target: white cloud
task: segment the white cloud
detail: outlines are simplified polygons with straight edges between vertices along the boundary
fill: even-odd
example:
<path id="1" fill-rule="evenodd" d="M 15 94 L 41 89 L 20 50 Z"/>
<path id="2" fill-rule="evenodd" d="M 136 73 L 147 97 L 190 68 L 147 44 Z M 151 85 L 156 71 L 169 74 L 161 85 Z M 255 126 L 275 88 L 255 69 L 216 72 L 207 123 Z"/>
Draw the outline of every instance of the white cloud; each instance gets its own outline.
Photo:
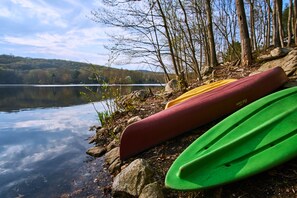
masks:
<path id="1" fill-rule="evenodd" d="M 69 144 L 73 141 L 73 137 L 66 137 L 58 140 L 54 139 L 53 140 L 49 140 L 47 144 L 40 144 L 36 145 L 35 143 L 33 144 L 14 145 L 4 146 L 3 152 L 0 155 L 1 160 L 0 163 L 0 175 L 9 174 L 18 171 L 29 171 L 33 170 L 34 165 L 40 162 L 51 159 L 69 152 Z M 22 153 L 27 153 L 24 157 Z M 73 150 L 73 148 L 70 149 Z"/>
<path id="2" fill-rule="evenodd" d="M 21 12 L 33 18 L 37 18 L 41 23 L 46 24 L 53 24 L 59 27 L 67 27 L 67 24 L 65 20 L 63 20 L 61 14 L 63 10 L 56 10 L 58 9 L 52 7 L 44 1 L 40 1 L 20 0 L 12 0 L 13 3 L 22 7 Z M 63 11 L 66 12 L 66 10 Z"/>
<path id="3" fill-rule="evenodd" d="M 67 143 L 68 141 L 66 140 L 71 138 L 65 138 L 61 140 L 58 145 L 55 145 L 55 143 L 53 148 L 53 145 L 49 143 L 48 146 L 44 146 L 40 148 L 39 149 L 38 151 L 21 159 L 19 167 L 18 168 L 17 166 L 18 170 L 22 170 L 26 168 L 29 168 L 32 164 L 40 162 L 47 159 L 47 160 L 62 154 L 66 152 L 69 149 Z"/>
<path id="4" fill-rule="evenodd" d="M 84 119 L 85 117 L 94 116 L 96 119 L 96 114 L 91 104 L 87 104 L 85 105 L 81 105 L 75 108 L 71 107 L 67 107 L 59 109 L 46 109 L 42 111 L 38 112 L 33 112 L 29 115 L 30 119 L 23 120 L 14 122 L 16 123 L 10 127 L 17 129 L 23 129 L 30 128 L 41 129 L 46 132 L 58 132 L 66 130 L 70 130 L 72 132 L 81 135 L 85 135 L 90 133 L 87 131 L 81 131 L 77 130 L 86 126 L 91 126 L 94 124 L 94 120 Z M 95 103 L 99 108 L 103 108 L 100 103 Z M 77 116 L 71 116 L 75 114 Z"/>
<path id="5" fill-rule="evenodd" d="M 37 33 L 33 35 L 25 37 L 21 36 L 7 36 L 3 37 L 3 41 L 10 44 L 15 45 L 21 45 L 26 46 L 31 48 L 31 53 L 34 54 L 42 54 L 46 55 L 50 54 L 57 57 L 57 58 L 74 60 L 81 61 L 85 61 L 103 65 L 107 63 L 107 50 L 104 49 L 104 45 L 111 45 L 108 36 L 104 33 L 107 31 L 111 32 L 118 30 L 115 28 L 105 28 L 89 27 L 91 28 L 75 29 L 71 29 L 63 33 Z M 30 51 L 30 49 L 26 51 Z"/>
<path id="6" fill-rule="evenodd" d="M 6 7 L 2 7 L 1 9 L 0 7 L 0 17 L 4 17 L 9 18 L 13 17 L 13 15 Z"/>

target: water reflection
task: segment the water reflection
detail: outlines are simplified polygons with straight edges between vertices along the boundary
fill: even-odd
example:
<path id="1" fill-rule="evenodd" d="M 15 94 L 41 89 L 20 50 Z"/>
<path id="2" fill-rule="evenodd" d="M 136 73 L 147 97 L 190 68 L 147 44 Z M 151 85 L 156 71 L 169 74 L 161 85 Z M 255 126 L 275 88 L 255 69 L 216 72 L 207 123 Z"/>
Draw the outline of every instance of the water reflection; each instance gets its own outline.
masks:
<path id="1" fill-rule="evenodd" d="M 39 86 L 6 86 L 2 85 L 0 88 L 0 111 L 4 111 L 8 112 L 15 111 L 28 108 L 36 108 L 43 107 L 41 108 L 52 107 L 63 107 L 82 104 L 86 103 L 87 99 L 81 94 L 82 92 L 89 93 L 88 89 L 92 91 L 98 93 L 90 99 L 93 101 L 98 101 L 102 100 L 102 96 L 107 97 L 112 97 L 113 94 L 127 94 L 135 90 L 143 89 L 143 86 L 109 86 L 111 87 L 97 86 L 93 85 L 93 86 L 74 85 L 62 86 L 57 85 L 45 86 L 47 85 Z"/>
<path id="2" fill-rule="evenodd" d="M 104 186 L 106 181 L 109 177 L 102 167 L 103 159 L 100 158 L 95 160 L 87 156 L 85 152 L 90 146 L 85 139 L 94 133 L 87 131 L 89 127 L 99 123 L 96 113 L 92 104 L 85 104 L 87 100 L 79 93 L 88 91 L 82 86 L 59 86 L 55 87 L 51 86 L 0 86 L 0 197 L 58 197 L 63 193 L 68 192 L 79 187 L 81 184 L 85 188 L 89 188 L 94 191 L 99 198 L 103 193 L 98 186 Z M 143 87 L 109 87 L 106 89 L 103 87 L 94 86 L 89 89 L 97 93 L 91 101 L 100 101 L 109 97 L 108 93 L 128 94 L 132 91 L 139 89 L 143 89 Z M 101 102 L 96 102 L 95 104 L 97 111 L 103 111 L 104 108 Z M 94 183 L 93 181 L 98 174 L 105 178 Z M 88 172 L 96 167 L 92 174 Z M 86 161 L 92 161 L 87 164 Z"/>
<path id="3" fill-rule="evenodd" d="M 84 153 L 89 146 L 85 140 L 91 134 L 88 130 L 88 126 L 96 124 L 97 120 L 94 110 L 91 104 L 82 105 L 60 108 L 34 109 L 26 111 L 22 111 L 11 113 L 0 112 L 0 197 L 16 197 L 22 195 L 30 197 L 54 197 L 74 187 L 72 181 L 81 176 L 78 175 L 87 157 Z M 100 103 L 96 106 L 100 108 Z"/>

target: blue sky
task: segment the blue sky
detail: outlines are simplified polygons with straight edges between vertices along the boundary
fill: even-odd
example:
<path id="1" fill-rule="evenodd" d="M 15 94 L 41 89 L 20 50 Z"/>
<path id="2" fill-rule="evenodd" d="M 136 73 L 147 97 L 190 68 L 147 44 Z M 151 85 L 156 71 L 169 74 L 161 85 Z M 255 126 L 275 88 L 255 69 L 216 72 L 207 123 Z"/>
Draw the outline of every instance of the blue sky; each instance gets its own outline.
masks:
<path id="1" fill-rule="evenodd" d="M 0 54 L 10 54 L 18 56 L 44 58 L 50 58 L 71 60 L 91 63 L 103 65 L 107 65 L 108 51 L 104 49 L 104 45 L 108 45 L 109 40 L 105 33 L 112 31 L 117 31 L 113 28 L 105 27 L 101 26 L 90 19 L 92 10 L 99 6 L 99 0 L 1 0 L 0 5 Z"/>
<path id="2" fill-rule="evenodd" d="M 90 11 L 100 6 L 98 0 L 1 0 L 0 5 L 0 54 L 10 54 L 20 56 L 38 58 L 50 58 L 70 60 L 90 63 L 102 65 L 107 65 L 109 52 L 104 47 L 104 45 L 112 45 L 109 41 L 108 37 L 105 33 L 120 31 L 115 28 L 101 26 L 90 19 L 92 17 Z M 119 65 L 118 68 L 139 69 L 144 69 L 140 66 L 127 66 Z M 284 0 L 284 5 L 289 1 Z"/>

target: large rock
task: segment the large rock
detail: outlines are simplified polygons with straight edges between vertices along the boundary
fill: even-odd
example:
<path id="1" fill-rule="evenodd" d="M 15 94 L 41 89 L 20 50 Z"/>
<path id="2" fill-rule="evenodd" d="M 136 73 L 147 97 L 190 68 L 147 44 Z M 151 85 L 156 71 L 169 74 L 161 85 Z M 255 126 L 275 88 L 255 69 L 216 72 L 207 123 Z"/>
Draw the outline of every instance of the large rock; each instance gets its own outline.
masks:
<path id="1" fill-rule="evenodd" d="M 150 92 L 147 90 L 137 90 L 139 91 L 135 91 L 133 97 L 135 99 L 139 99 L 137 100 L 143 101 L 150 96 Z"/>
<path id="2" fill-rule="evenodd" d="M 102 156 L 106 151 L 106 148 L 101 146 L 97 146 L 93 147 L 87 150 L 86 153 L 94 157 L 98 157 Z"/>
<path id="3" fill-rule="evenodd" d="M 285 57 L 270 61 L 262 65 L 257 71 L 249 75 L 251 75 L 265 71 L 278 66 L 282 67 L 286 74 L 289 76 L 297 75 L 297 50 L 296 48 L 287 54 Z"/>
<path id="4" fill-rule="evenodd" d="M 152 183 L 153 180 L 152 175 L 153 177 L 153 172 L 152 170 L 146 161 L 142 159 L 135 159 L 130 165 L 125 168 L 114 178 L 114 183 L 113 181 L 112 187 L 113 197 L 118 197 L 139 196 L 141 193 L 143 189 L 147 184 Z"/>
<path id="5" fill-rule="evenodd" d="M 133 92 L 127 95 L 123 96 L 122 101 L 128 101 L 130 102 L 132 100 L 138 100 L 143 101 L 148 97 L 149 97 L 151 93 L 150 92 L 149 90 L 142 90 L 144 89 L 140 90 L 134 91 Z"/>
<path id="6" fill-rule="evenodd" d="M 113 162 L 108 168 L 108 169 L 111 174 L 115 173 L 121 169 L 121 162 L 119 158 L 116 158 Z"/>
<path id="7" fill-rule="evenodd" d="M 170 80 L 166 85 L 165 88 L 165 92 L 170 93 L 177 91 L 178 91 L 179 87 L 178 85 L 178 81 L 175 79 Z"/>
<path id="8" fill-rule="evenodd" d="M 144 187 L 139 197 L 140 198 L 164 198 L 164 195 L 160 186 L 157 182 L 155 182 L 150 184 L 149 184 Z"/>
<path id="9" fill-rule="evenodd" d="M 108 169 L 111 174 L 115 173 L 116 171 L 120 170 L 121 164 L 121 162 L 119 156 L 119 147 L 116 147 L 114 148 L 105 154 L 105 161 L 108 166 L 109 166 Z"/>
<path id="10" fill-rule="evenodd" d="M 278 48 L 273 49 L 270 53 L 271 56 L 274 57 L 284 56 L 288 54 L 290 51 L 290 49 L 277 47 Z"/>
<path id="11" fill-rule="evenodd" d="M 119 159 L 119 147 L 116 147 L 114 148 L 105 154 L 105 162 L 109 165 L 113 163 L 118 157 Z"/>

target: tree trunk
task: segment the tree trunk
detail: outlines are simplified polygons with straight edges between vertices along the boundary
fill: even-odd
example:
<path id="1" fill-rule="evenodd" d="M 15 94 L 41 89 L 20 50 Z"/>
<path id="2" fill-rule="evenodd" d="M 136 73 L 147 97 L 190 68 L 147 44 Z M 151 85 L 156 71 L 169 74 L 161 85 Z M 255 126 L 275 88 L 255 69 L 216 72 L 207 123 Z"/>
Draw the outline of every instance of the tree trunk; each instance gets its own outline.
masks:
<path id="1" fill-rule="evenodd" d="M 266 40 L 266 47 L 268 48 L 270 45 L 270 41 L 271 27 L 270 23 L 271 25 L 271 16 L 270 18 L 272 11 L 270 3 L 270 0 L 266 0 L 267 8 L 267 23 L 266 21 L 267 25 Z"/>
<path id="2" fill-rule="evenodd" d="M 274 47 L 280 47 L 280 40 L 278 24 L 277 15 L 277 5 L 276 1 L 278 0 L 274 0 L 273 15 L 273 41 Z"/>
<path id="3" fill-rule="evenodd" d="M 293 19 L 294 27 L 294 35 L 295 45 L 297 45 L 297 0 L 294 0 L 294 15 Z"/>
<path id="4" fill-rule="evenodd" d="M 250 38 L 251 42 L 251 46 L 252 50 L 256 50 L 257 47 L 256 46 L 255 28 L 254 10 L 254 0 L 249 0 L 250 10 L 250 30 L 251 36 L 250 34 L 251 40 Z"/>
<path id="5" fill-rule="evenodd" d="M 287 27 L 288 37 L 288 41 L 287 46 L 289 47 L 291 44 L 291 40 L 292 32 L 291 34 L 292 30 L 291 32 L 292 28 L 291 29 L 292 25 L 291 27 L 292 21 L 292 8 L 293 10 L 292 5 L 292 0 L 290 0 L 289 3 L 289 9 L 288 18 Z"/>
<path id="6" fill-rule="evenodd" d="M 279 36 L 280 42 L 282 49 L 284 46 L 284 38 L 283 33 L 282 18 L 282 0 L 275 0 L 276 5 L 277 17 L 279 32 Z"/>
<path id="7" fill-rule="evenodd" d="M 238 21 L 240 29 L 241 47 L 241 65 L 244 66 L 248 66 L 252 64 L 252 56 L 251 47 L 248 29 L 247 24 L 246 17 L 243 0 L 236 0 L 236 7 L 238 19 Z"/>
<path id="8" fill-rule="evenodd" d="M 216 52 L 214 38 L 212 23 L 212 13 L 211 9 L 210 0 L 206 0 L 205 4 L 206 8 L 205 6 L 207 17 L 207 29 L 208 41 L 210 52 L 210 67 L 214 67 L 218 65 L 218 62 L 216 56 Z"/>

